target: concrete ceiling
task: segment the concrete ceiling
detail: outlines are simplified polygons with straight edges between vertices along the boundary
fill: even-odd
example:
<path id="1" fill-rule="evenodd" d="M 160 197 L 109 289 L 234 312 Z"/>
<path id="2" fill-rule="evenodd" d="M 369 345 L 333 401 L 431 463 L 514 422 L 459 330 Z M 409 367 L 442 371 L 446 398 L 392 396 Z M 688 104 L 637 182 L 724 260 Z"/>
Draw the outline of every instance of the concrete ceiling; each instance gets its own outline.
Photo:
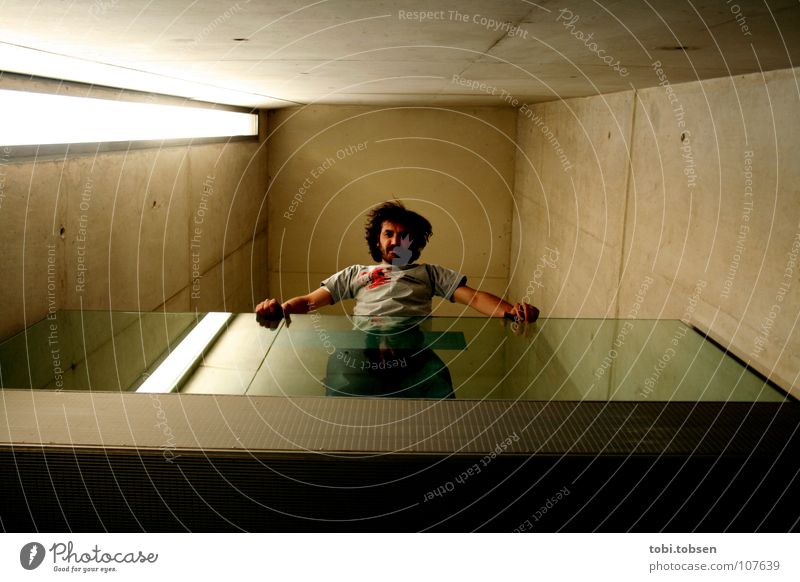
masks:
<path id="1" fill-rule="evenodd" d="M 230 104 L 270 108 L 310 103 L 385 105 L 507 105 L 589 95 L 657 85 L 660 81 L 651 63 L 660 60 L 669 81 L 674 83 L 796 66 L 800 57 L 800 5 L 797 0 L 771 0 L 767 3 L 745 0 L 658 0 L 630 1 L 551 0 L 374 1 L 144 0 L 18 1 L 0 3 L 0 68 L 4 71 L 139 90 Z"/>

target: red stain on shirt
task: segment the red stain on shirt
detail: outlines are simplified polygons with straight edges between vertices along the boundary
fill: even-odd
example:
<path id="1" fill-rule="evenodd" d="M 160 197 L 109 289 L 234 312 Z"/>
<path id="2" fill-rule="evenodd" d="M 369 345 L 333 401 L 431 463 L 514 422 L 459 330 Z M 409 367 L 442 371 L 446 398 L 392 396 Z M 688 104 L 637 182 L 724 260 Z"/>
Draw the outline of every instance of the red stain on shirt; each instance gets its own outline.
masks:
<path id="1" fill-rule="evenodd" d="M 390 279 L 383 267 L 379 267 L 369 272 L 369 279 L 372 283 L 368 287 L 368 289 L 373 289 L 382 285 L 389 283 Z"/>

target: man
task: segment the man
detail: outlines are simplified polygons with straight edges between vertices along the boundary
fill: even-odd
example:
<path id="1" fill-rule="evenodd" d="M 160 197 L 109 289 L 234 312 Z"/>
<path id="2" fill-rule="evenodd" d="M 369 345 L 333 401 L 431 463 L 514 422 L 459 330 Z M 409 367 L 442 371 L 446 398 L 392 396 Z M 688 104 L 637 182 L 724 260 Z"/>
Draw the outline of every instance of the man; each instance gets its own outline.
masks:
<path id="1" fill-rule="evenodd" d="M 371 210 L 368 218 L 365 236 L 371 255 L 377 265 L 351 265 L 321 282 L 321 287 L 305 295 L 292 298 L 281 304 L 275 299 L 265 299 L 256 308 L 257 316 L 270 322 L 284 318 L 290 323 L 290 314 L 303 314 L 348 298 L 356 298 L 355 316 L 428 316 L 431 312 L 431 300 L 434 295 L 469 306 L 483 314 L 493 317 L 504 317 L 517 322 L 534 322 L 540 313 L 538 309 L 526 303 L 511 304 L 492 294 L 476 290 L 468 286 L 466 276 L 441 266 L 415 263 L 432 234 L 431 224 L 422 216 L 406 209 L 400 202 L 387 202 Z"/>

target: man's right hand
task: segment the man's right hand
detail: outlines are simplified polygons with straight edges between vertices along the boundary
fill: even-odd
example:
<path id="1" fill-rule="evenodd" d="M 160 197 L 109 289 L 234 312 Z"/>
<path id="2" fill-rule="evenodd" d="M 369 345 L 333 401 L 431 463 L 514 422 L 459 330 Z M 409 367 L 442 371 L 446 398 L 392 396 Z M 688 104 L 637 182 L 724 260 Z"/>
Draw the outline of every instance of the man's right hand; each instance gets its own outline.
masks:
<path id="1" fill-rule="evenodd" d="M 256 311 L 257 320 L 262 326 L 274 329 L 280 320 L 286 318 L 287 325 L 291 322 L 289 315 L 288 304 L 281 305 L 276 299 L 266 299 L 256 306 Z"/>

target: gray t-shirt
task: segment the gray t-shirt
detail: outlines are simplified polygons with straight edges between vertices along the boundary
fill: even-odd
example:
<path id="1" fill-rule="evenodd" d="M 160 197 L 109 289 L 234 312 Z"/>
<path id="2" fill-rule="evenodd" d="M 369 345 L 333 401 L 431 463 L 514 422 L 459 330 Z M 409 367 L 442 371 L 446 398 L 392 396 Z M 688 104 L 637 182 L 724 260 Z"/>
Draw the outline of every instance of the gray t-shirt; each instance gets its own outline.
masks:
<path id="1" fill-rule="evenodd" d="M 429 316 L 433 307 L 431 300 L 434 295 L 453 301 L 452 295 L 458 287 L 466 284 L 466 276 L 453 270 L 437 265 L 413 264 L 401 266 L 383 263 L 374 265 L 353 265 L 338 272 L 323 281 L 321 285 L 331 293 L 334 303 L 345 299 L 356 298 L 355 315 L 414 316 Z"/>

